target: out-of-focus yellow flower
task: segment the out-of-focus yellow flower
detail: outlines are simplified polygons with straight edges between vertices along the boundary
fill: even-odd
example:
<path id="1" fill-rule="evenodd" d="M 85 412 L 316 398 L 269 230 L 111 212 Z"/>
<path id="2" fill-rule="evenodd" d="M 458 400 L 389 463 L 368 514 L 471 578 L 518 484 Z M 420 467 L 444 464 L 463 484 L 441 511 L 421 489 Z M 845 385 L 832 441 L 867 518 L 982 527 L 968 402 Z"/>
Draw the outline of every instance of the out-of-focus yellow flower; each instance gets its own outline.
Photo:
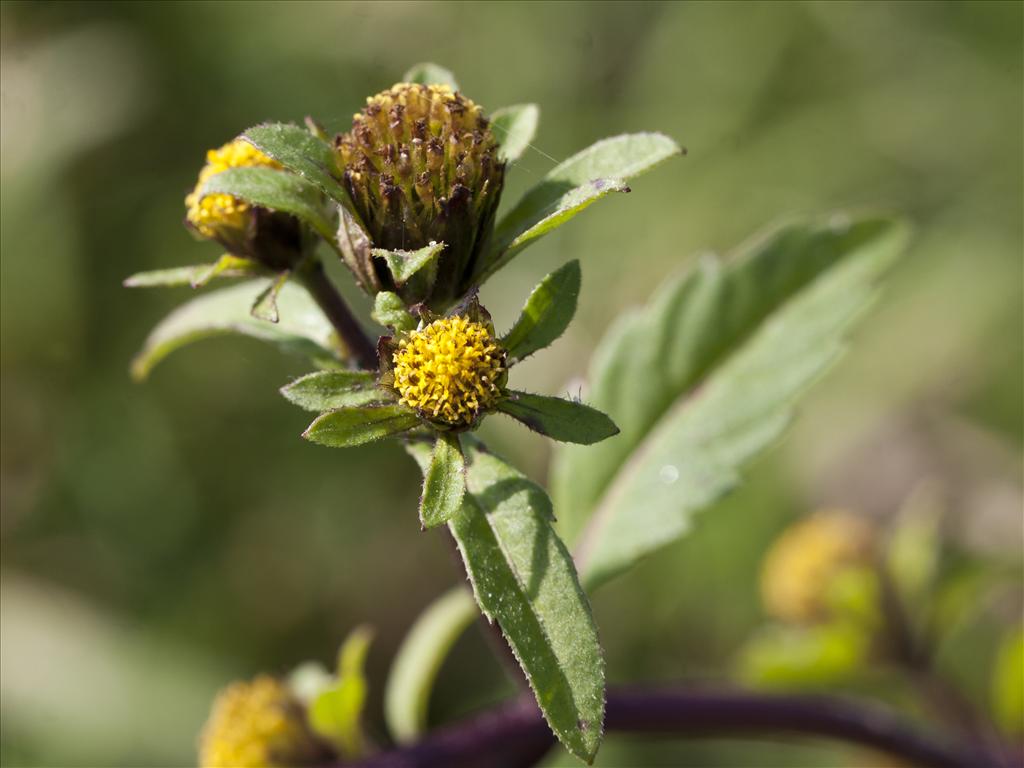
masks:
<path id="1" fill-rule="evenodd" d="M 283 683 L 268 676 L 260 676 L 249 682 L 235 682 L 218 695 L 200 737 L 199 750 L 199 768 L 290 768 L 314 763 L 322 748 L 307 729 L 302 706 Z"/>
<path id="2" fill-rule="evenodd" d="M 828 612 L 828 600 L 830 593 L 844 574 L 870 563 L 873 534 L 871 526 L 862 518 L 841 510 L 828 510 L 817 513 L 787 529 L 774 543 L 764 560 L 761 578 L 762 598 L 767 612 L 782 620 L 796 622 L 811 622 L 824 618 Z"/>

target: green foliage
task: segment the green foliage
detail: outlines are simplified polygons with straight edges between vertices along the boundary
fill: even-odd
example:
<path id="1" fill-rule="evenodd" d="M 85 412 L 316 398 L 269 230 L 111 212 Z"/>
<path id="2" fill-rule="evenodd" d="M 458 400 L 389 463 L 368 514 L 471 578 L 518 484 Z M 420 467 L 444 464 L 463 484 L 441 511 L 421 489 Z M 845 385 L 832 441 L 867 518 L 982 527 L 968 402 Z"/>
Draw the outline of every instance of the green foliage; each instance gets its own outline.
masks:
<path id="1" fill-rule="evenodd" d="M 501 340 L 511 361 L 518 361 L 549 345 L 563 334 L 575 314 L 580 287 L 581 277 L 579 262 L 575 259 L 544 278 L 531 294 L 514 326 Z"/>
<path id="2" fill-rule="evenodd" d="M 361 719 L 366 699 L 368 687 L 364 672 L 365 661 L 373 635 L 373 631 L 366 627 L 359 627 L 350 634 L 339 651 L 337 675 L 333 683 L 316 694 L 308 704 L 308 720 L 313 732 L 336 747 L 345 759 L 357 759 L 363 754 L 364 748 Z"/>
<path id="3" fill-rule="evenodd" d="M 511 391 L 509 397 L 498 404 L 498 409 L 521 422 L 533 430 L 559 441 L 588 445 L 602 441 L 617 434 L 619 430 L 607 415 L 584 404 L 559 398 Z"/>
<path id="4" fill-rule="evenodd" d="M 790 418 L 796 397 L 842 352 L 845 330 L 874 298 L 878 281 L 906 240 L 903 228 L 885 219 L 819 225 L 796 224 L 785 227 L 729 263 L 707 258 L 694 270 L 667 285 L 645 310 L 622 320 L 602 344 L 590 371 L 591 399 L 597 407 L 614 415 L 623 434 L 587 452 L 570 448 L 560 454 L 553 482 L 564 533 L 579 544 L 578 556 L 586 583 L 594 585 L 628 568 L 645 555 L 685 534 L 694 513 L 712 503 L 737 484 L 739 468 L 780 434 Z"/>
<path id="5" fill-rule="evenodd" d="M 283 166 L 312 184 L 338 203 L 346 204 L 347 194 L 335 176 L 337 165 L 333 150 L 329 144 L 310 134 L 307 130 L 294 125 L 275 123 L 267 123 L 249 128 L 242 136 L 267 155 L 278 161 Z"/>
<path id="6" fill-rule="evenodd" d="M 452 72 L 442 66 L 428 62 L 424 62 L 415 65 L 405 72 L 401 82 L 414 83 L 425 85 L 447 85 L 454 91 L 459 90 L 459 86 Z"/>
<path id="7" fill-rule="evenodd" d="M 218 277 L 254 277 L 266 275 L 267 269 L 255 261 L 225 253 L 215 263 L 180 267 L 136 273 L 123 281 L 124 287 L 170 287 L 189 286 L 193 288 L 203 287 L 212 279 Z"/>
<path id="8" fill-rule="evenodd" d="M 290 277 L 290 273 L 286 271 L 276 276 L 264 291 L 259 294 L 249 311 L 255 318 L 276 324 L 280 321 L 277 299 Z"/>
<path id="9" fill-rule="evenodd" d="M 330 447 L 353 447 L 405 432 L 419 424 L 419 419 L 415 412 L 403 405 L 380 405 L 365 407 L 343 407 L 324 413 L 317 417 L 302 435 L 307 440 Z"/>
<path id="10" fill-rule="evenodd" d="M 410 331 L 416 327 L 416 321 L 406 308 L 405 303 L 396 293 L 388 291 L 381 291 L 376 294 L 372 314 L 373 319 L 381 325 L 392 328 L 397 331 Z"/>
<path id="11" fill-rule="evenodd" d="M 419 511 L 422 528 L 432 528 L 448 522 L 460 509 L 465 492 L 465 461 L 457 435 L 450 433 L 439 433 L 435 442 L 430 463 L 425 473 Z"/>
<path id="12" fill-rule="evenodd" d="M 588 762 L 594 757 L 601 738 L 604 704 L 604 677 L 602 656 L 588 602 L 580 586 L 571 557 L 551 525 L 551 505 L 544 491 L 502 460 L 484 451 L 476 441 L 466 440 L 468 491 L 460 511 L 448 524 L 463 559 L 480 609 L 490 621 L 496 621 L 521 665 L 543 713 L 556 736 L 574 754 Z M 428 461 L 425 449 L 419 445 L 411 450 L 422 468 Z"/>
<path id="13" fill-rule="evenodd" d="M 992 674 L 991 691 L 992 709 L 998 723 L 1007 733 L 1017 735 L 1024 734 L 1024 627 L 1018 627 L 1004 638 L 997 654 Z"/>
<path id="14" fill-rule="evenodd" d="M 140 380 L 145 378 L 155 365 L 176 349 L 201 339 L 224 334 L 240 334 L 273 343 L 285 351 L 302 354 L 317 361 L 340 361 L 338 349 L 335 345 L 333 329 L 308 294 L 298 286 L 285 285 L 277 297 L 283 316 L 279 323 L 270 323 L 252 316 L 251 309 L 255 301 L 265 290 L 255 280 L 243 284 L 207 293 L 178 307 L 156 326 L 147 339 L 143 348 L 132 361 L 132 376 Z"/>
<path id="15" fill-rule="evenodd" d="M 539 108 L 534 104 L 524 104 L 497 109 L 491 115 L 491 128 L 500 143 L 499 158 L 506 162 L 515 162 L 529 146 L 535 134 L 539 121 Z"/>
<path id="16" fill-rule="evenodd" d="M 333 370 L 314 372 L 301 377 L 282 388 L 280 392 L 290 402 L 306 410 L 319 413 L 339 408 L 359 406 L 381 401 L 389 397 L 389 392 L 378 387 L 375 374 L 367 371 Z"/>
<path id="17" fill-rule="evenodd" d="M 751 639 L 741 655 L 738 673 L 742 680 L 756 686 L 783 689 L 798 687 L 820 688 L 849 681 L 862 667 L 868 657 L 871 636 L 861 624 L 836 622 L 817 626 L 792 626 L 776 624 L 765 627 Z"/>
<path id="18" fill-rule="evenodd" d="M 398 743 L 406 743 L 415 740 L 426 728 L 428 704 L 432 687 L 444 660 L 458 638 L 479 614 L 472 595 L 466 588 L 459 587 L 449 591 L 426 608 L 406 635 L 393 661 L 385 689 L 384 710 L 389 730 Z"/>
<path id="19" fill-rule="evenodd" d="M 400 292 L 407 283 L 415 278 L 418 283 L 423 283 L 420 292 L 429 292 L 436 278 L 437 272 L 438 260 L 445 247 L 444 243 L 432 243 L 416 251 L 390 250 L 375 248 L 371 250 L 371 255 L 375 258 L 382 259 L 386 264 Z"/>

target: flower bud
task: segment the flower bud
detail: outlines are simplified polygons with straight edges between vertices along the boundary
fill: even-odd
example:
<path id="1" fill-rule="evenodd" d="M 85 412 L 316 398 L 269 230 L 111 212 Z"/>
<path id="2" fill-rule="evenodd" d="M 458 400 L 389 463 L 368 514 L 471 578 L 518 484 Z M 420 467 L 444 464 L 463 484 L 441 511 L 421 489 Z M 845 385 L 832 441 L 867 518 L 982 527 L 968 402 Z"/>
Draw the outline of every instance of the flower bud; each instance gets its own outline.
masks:
<path id="1" fill-rule="evenodd" d="M 311 733 L 306 725 L 304 709 L 284 683 L 267 676 L 260 676 L 250 682 L 236 682 L 224 689 L 217 697 L 200 737 L 199 750 L 199 768 L 271 768 L 279 766 L 285 768 L 316 764 L 324 755 L 324 748 Z"/>
<path id="2" fill-rule="evenodd" d="M 345 187 L 374 248 L 414 251 L 434 242 L 444 242 L 435 282 L 415 296 L 403 296 L 409 304 L 427 301 L 436 309 L 444 309 L 467 292 L 475 265 L 491 233 L 503 183 L 505 165 L 497 158 L 498 143 L 480 106 L 446 86 L 401 83 L 367 100 L 367 107 L 354 116 L 352 129 L 334 140 Z M 355 273 L 363 275 L 364 288 L 373 293 L 384 290 L 400 292 L 384 264 L 361 264 Z M 371 259 L 367 250 L 360 258 Z"/>
<path id="3" fill-rule="evenodd" d="M 304 234 L 300 222 L 293 216 L 250 205 L 246 202 L 229 194 L 201 194 L 203 187 L 211 177 L 232 168 L 263 167 L 280 170 L 283 166 L 243 139 L 235 139 L 219 148 L 207 151 L 207 161 L 199 174 L 196 186 L 184 199 L 187 210 L 186 225 L 201 237 L 214 240 L 234 255 L 255 260 L 276 272 L 292 267 L 303 252 Z"/>

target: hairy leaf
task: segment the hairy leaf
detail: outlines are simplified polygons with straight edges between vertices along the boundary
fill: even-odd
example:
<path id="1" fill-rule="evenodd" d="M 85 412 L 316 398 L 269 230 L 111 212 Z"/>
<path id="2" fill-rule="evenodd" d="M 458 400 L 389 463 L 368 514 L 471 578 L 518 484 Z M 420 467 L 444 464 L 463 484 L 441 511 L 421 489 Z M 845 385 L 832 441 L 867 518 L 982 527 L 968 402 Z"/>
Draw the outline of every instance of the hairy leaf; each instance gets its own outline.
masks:
<path id="1" fill-rule="evenodd" d="M 137 273 L 123 280 L 124 287 L 166 287 L 189 286 L 195 288 L 202 287 L 215 277 L 254 277 L 266 274 L 267 269 L 255 261 L 224 253 L 215 263 L 178 267 Z"/>
<path id="2" fill-rule="evenodd" d="M 337 177 L 338 172 L 336 159 L 330 145 L 314 136 L 305 129 L 295 125 L 276 123 L 267 123 L 252 127 L 243 133 L 243 137 L 263 152 L 291 171 L 310 182 L 339 203 L 347 205 L 347 196 Z"/>
<path id="3" fill-rule="evenodd" d="M 614 416 L 623 433 L 618 438 L 586 451 L 568 447 L 560 454 L 553 479 L 560 517 L 568 538 L 579 543 L 577 555 L 586 584 L 595 584 L 631 566 L 640 558 L 686 533 L 693 513 L 715 501 L 737 483 L 739 467 L 779 435 L 791 417 L 794 400 L 842 352 L 844 331 L 872 300 L 880 277 L 900 250 L 905 239 L 902 227 L 886 220 L 868 219 L 850 223 L 795 225 L 781 229 L 738 258 L 725 264 L 710 258 L 660 292 L 647 308 L 622 320 L 601 345 L 590 374 L 592 403 Z"/>
<path id="4" fill-rule="evenodd" d="M 417 323 L 406 307 L 404 301 L 395 293 L 388 291 L 379 291 L 375 297 L 372 318 L 381 325 L 392 328 L 398 331 L 409 331 L 415 328 Z"/>
<path id="5" fill-rule="evenodd" d="M 243 167 L 228 169 L 211 177 L 203 186 L 202 194 L 228 194 L 254 205 L 294 215 L 310 226 L 329 242 L 333 240 L 336 228 L 334 222 L 328 217 L 319 188 L 296 174 L 265 167 Z"/>
<path id="6" fill-rule="evenodd" d="M 588 445 L 604 440 L 617 434 L 619 430 L 613 421 L 605 414 L 584 404 L 559 398 L 512 391 L 509 398 L 498 403 L 498 409 L 518 420 L 533 430 L 559 441 Z"/>
<path id="7" fill-rule="evenodd" d="M 132 375 L 137 379 L 144 379 L 155 365 L 176 349 L 203 338 L 226 334 L 241 334 L 273 343 L 287 351 L 303 354 L 315 360 L 340 360 L 333 329 L 318 307 L 301 287 L 286 284 L 278 297 L 281 319 L 277 325 L 255 318 L 249 313 L 255 300 L 265 289 L 264 281 L 249 281 L 242 284 L 204 294 L 178 307 L 158 324 L 150 334 L 140 352 L 132 362 Z"/>
<path id="8" fill-rule="evenodd" d="M 424 62 L 415 65 L 408 70 L 403 77 L 403 82 L 425 85 L 447 85 L 454 91 L 459 90 L 459 86 L 452 72 L 442 66 L 428 62 Z"/>
<path id="9" fill-rule="evenodd" d="M 420 505 L 420 520 L 423 528 L 431 528 L 448 522 L 460 508 L 465 492 L 465 461 L 457 436 L 450 433 L 438 434 L 425 476 Z"/>
<path id="10" fill-rule="evenodd" d="M 399 648 L 388 676 L 384 697 L 384 712 L 388 727 L 393 737 L 400 743 L 411 743 L 425 731 L 430 693 L 443 662 L 458 638 L 478 616 L 477 606 L 470 591 L 462 586 L 449 591 L 429 605 L 418 618 Z"/>
<path id="11" fill-rule="evenodd" d="M 280 392 L 288 401 L 306 410 L 319 413 L 343 407 L 358 406 L 393 399 L 394 395 L 387 390 L 378 388 L 375 373 L 363 371 L 337 370 L 314 372 L 301 377 L 282 388 Z"/>
<path id="12" fill-rule="evenodd" d="M 419 419 L 415 412 L 403 405 L 377 405 L 360 407 L 343 407 L 321 414 L 307 429 L 302 436 L 310 441 L 330 447 L 353 447 L 407 431 L 419 424 Z"/>
<path id="13" fill-rule="evenodd" d="M 549 345 L 562 335 L 574 316 L 580 289 L 581 277 L 579 262 L 574 259 L 547 276 L 531 293 L 517 322 L 501 341 L 512 361 L 518 361 Z"/>
<path id="14" fill-rule="evenodd" d="M 536 132 L 539 120 L 540 109 L 534 104 L 523 104 L 498 109 L 491 114 L 491 127 L 499 143 L 499 159 L 506 162 L 512 162 L 518 159 L 529 146 Z"/>
<path id="15" fill-rule="evenodd" d="M 497 622 L 524 671 L 540 707 L 553 732 L 572 753 L 589 762 L 593 758 L 601 739 L 604 705 L 604 679 L 603 660 L 587 598 L 581 589 L 570 555 L 552 527 L 550 502 L 543 490 L 500 459 L 488 453 L 470 437 L 464 443 L 467 460 L 467 492 L 460 511 L 448 524 L 464 561 L 478 605 L 488 619 Z M 411 451 L 424 469 L 430 457 L 424 446 L 412 446 Z"/>
<path id="16" fill-rule="evenodd" d="M 425 270 L 429 271 L 435 270 L 438 258 L 445 247 L 444 243 L 432 242 L 428 245 L 415 251 L 371 249 L 372 256 L 384 260 L 396 283 L 400 286 L 409 281 L 412 277 Z"/>

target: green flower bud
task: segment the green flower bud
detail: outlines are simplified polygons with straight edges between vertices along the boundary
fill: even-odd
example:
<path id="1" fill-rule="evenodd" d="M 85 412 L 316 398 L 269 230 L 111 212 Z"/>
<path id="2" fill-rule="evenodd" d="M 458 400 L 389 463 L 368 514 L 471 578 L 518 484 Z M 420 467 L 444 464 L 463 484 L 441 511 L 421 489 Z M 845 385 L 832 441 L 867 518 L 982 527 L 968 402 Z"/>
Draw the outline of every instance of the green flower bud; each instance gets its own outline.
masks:
<path id="1" fill-rule="evenodd" d="M 491 235 L 504 177 L 504 164 L 497 157 L 498 144 L 480 106 L 446 86 L 402 83 L 368 99 L 366 108 L 354 116 L 352 130 L 334 139 L 343 182 L 373 247 L 391 250 L 414 251 L 435 242 L 445 243 L 432 284 L 397 285 L 383 262 L 372 263 L 368 248 L 359 249 L 360 264 L 349 264 L 368 292 L 396 291 L 410 304 L 426 301 L 436 309 L 445 309 L 468 291 L 475 264 Z"/>

